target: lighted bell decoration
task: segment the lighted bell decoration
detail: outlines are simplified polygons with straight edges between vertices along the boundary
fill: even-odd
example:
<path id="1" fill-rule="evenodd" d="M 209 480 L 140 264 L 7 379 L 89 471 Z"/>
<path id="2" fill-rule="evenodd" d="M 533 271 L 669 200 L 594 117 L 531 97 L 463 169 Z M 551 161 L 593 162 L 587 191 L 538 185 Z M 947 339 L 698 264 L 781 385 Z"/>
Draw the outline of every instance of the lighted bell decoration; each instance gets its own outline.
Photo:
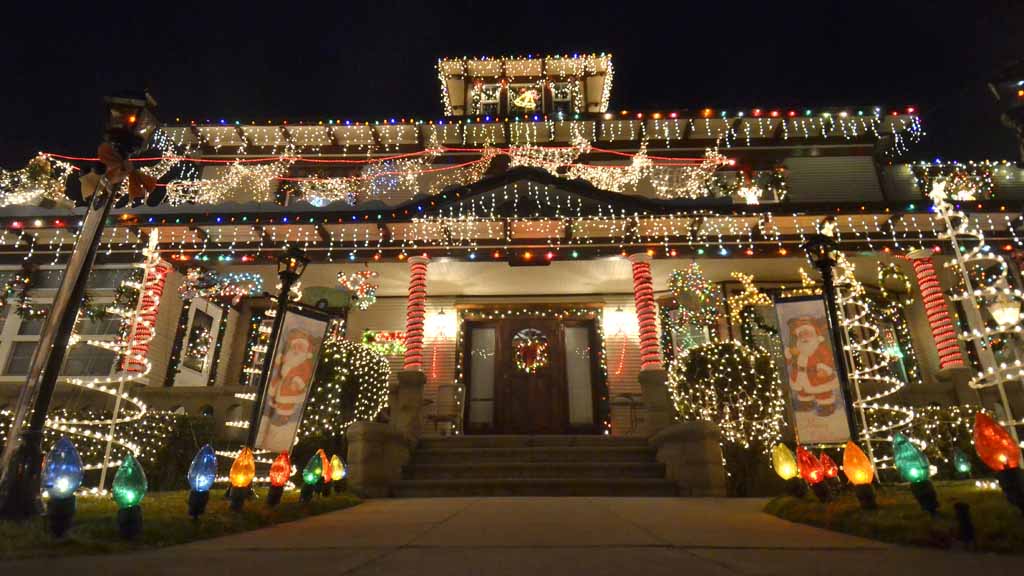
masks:
<path id="1" fill-rule="evenodd" d="M 340 493 L 343 487 L 342 482 L 348 474 L 343 460 L 336 454 L 331 457 L 331 477 L 335 492 Z"/>
<path id="2" fill-rule="evenodd" d="M 976 414 L 973 436 L 976 451 L 981 460 L 991 469 L 996 472 L 1009 468 L 1017 468 L 1019 464 L 1020 451 L 1010 434 L 992 418 L 982 412 Z"/>
<path id="3" fill-rule="evenodd" d="M 142 513 L 139 505 L 145 495 L 148 488 L 148 483 L 144 472 L 141 466 L 131 454 L 127 454 L 114 477 L 112 488 L 112 495 L 119 508 L 117 520 L 120 533 L 123 538 L 132 539 L 140 532 L 142 524 Z"/>
<path id="4" fill-rule="evenodd" d="M 892 441 L 894 454 L 895 465 L 902 478 L 909 483 L 913 494 L 923 509 L 931 514 L 935 514 L 938 508 L 938 502 L 934 487 L 929 479 L 930 464 L 926 456 L 911 442 L 904 436 L 898 433 L 893 435 Z"/>
<path id="5" fill-rule="evenodd" d="M 829 457 L 827 453 L 822 452 L 818 459 L 822 467 L 826 479 L 834 479 L 838 477 L 839 469 L 838 465 Z"/>
<path id="6" fill-rule="evenodd" d="M 784 443 L 779 443 L 772 450 L 772 463 L 775 471 L 786 483 L 786 487 L 789 494 L 795 497 L 802 498 L 806 493 L 806 484 L 799 476 L 799 471 L 796 459 L 788 447 Z"/>
<path id="7" fill-rule="evenodd" d="M 874 467 L 869 457 L 852 441 L 848 441 L 845 446 L 843 456 L 843 468 L 848 481 L 854 485 L 854 491 L 863 509 L 877 509 L 877 504 L 872 483 L 874 476 Z"/>
<path id="8" fill-rule="evenodd" d="M 796 457 L 801 476 L 811 487 L 816 496 L 820 501 L 825 502 L 831 500 L 831 491 L 826 483 L 822 482 L 825 478 L 825 472 L 821 462 L 811 453 L 802 447 L 797 446 Z"/>
<path id="9" fill-rule="evenodd" d="M 49 530 L 54 537 L 62 537 L 70 528 L 76 509 L 76 501 L 75 492 L 81 484 L 83 476 L 81 459 L 72 442 L 63 436 L 53 446 L 45 459 L 42 472 L 42 486 L 49 496 L 46 506 L 46 513 Z"/>
<path id="10" fill-rule="evenodd" d="M 274 459 L 269 472 L 270 486 L 268 491 L 267 502 L 267 507 L 273 507 L 280 503 L 284 487 L 287 483 L 291 475 L 291 462 L 288 452 L 283 452 Z"/>
<path id="11" fill-rule="evenodd" d="M 217 471 L 217 457 L 211 446 L 207 443 L 198 451 L 191 464 L 187 476 L 190 489 L 188 502 L 189 514 L 193 519 L 197 519 L 204 512 L 209 499 L 209 492 L 215 480 Z"/>
<path id="12" fill-rule="evenodd" d="M 230 508 L 235 511 L 240 511 L 244 504 L 245 499 L 249 496 L 252 481 L 255 476 L 255 461 L 253 453 L 251 449 L 247 447 L 243 447 L 233 463 L 229 472 L 229 479 L 231 484 L 230 497 Z"/>
<path id="13" fill-rule="evenodd" d="M 970 476 L 972 469 L 972 463 L 969 456 L 959 448 L 954 448 L 952 459 L 955 472 L 958 476 L 965 477 Z"/>
<path id="14" fill-rule="evenodd" d="M 323 481 L 323 460 L 318 452 L 313 454 L 307 463 L 302 473 L 303 483 L 300 493 L 300 500 L 305 503 L 310 501 L 315 491 L 319 488 Z"/>
<path id="15" fill-rule="evenodd" d="M 995 472 L 1001 488 L 1008 501 L 1019 508 L 1024 512 L 1024 478 L 1019 467 L 1020 451 L 1010 434 L 994 420 L 986 414 L 980 412 L 976 414 L 973 438 L 977 453 L 983 462 Z"/>

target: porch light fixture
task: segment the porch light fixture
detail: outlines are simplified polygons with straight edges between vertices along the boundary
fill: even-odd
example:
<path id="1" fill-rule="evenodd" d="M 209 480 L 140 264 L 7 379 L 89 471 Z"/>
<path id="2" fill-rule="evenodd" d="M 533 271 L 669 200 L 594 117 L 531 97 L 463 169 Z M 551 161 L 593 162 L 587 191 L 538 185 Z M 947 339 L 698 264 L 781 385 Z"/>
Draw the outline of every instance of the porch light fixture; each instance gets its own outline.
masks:
<path id="1" fill-rule="evenodd" d="M 988 307 L 989 311 L 1001 328 L 1008 328 L 1017 325 L 1021 317 L 1021 309 L 1020 302 L 1014 300 L 1009 297 L 1006 292 L 1000 292 L 996 299 Z"/>

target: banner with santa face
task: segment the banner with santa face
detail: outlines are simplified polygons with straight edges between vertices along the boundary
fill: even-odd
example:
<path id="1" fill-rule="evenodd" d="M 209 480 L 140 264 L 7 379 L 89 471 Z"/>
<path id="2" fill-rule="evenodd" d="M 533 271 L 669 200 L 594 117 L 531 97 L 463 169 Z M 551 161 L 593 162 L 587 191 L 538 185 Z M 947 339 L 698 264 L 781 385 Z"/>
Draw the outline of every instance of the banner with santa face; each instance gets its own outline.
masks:
<path id="1" fill-rule="evenodd" d="M 824 298 L 813 296 L 781 299 L 776 300 L 775 305 L 784 357 L 784 380 L 788 393 L 790 412 L 800 442 L 808 444 L 842 443 L 850 439 L 851 433 L 846 401 L 837 367 L 840 359 L 833 347 Z"/>
<path id="2" fill-rule="evenodd" d="M 313 380 L 328 325 L 327 320 L 294 310 L 288 310 L 285 314 L 279 334 L 271 350 L 274 355 L 267 383 L 266 394 L 260 418 L 255 448 L 269 451 L 273 453 L 291 451 Z"/>

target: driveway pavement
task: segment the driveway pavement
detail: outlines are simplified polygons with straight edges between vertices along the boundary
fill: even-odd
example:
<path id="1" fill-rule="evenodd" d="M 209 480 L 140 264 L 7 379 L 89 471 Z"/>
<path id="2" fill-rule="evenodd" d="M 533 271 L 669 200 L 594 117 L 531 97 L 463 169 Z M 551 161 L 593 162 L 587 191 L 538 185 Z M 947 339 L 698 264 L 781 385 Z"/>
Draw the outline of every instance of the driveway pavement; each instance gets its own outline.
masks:
<path id="1" fill-rule="evenodd" d="M 762 500 L 638 498 L 450 498 L 373 500 L 353 508 L 261 530 L 176 547 L 125 555 L 33 560 L 0 563 L 0 575 L 161 575 L 168 574 L 246 576 L 270 575 L 417 575 L 557 576 L 736 574 L 862 576 L 869 574 L 994 575 L 1020 573 L 1020 558 L 895 547 L 784 521 L 761 513 Z"/>

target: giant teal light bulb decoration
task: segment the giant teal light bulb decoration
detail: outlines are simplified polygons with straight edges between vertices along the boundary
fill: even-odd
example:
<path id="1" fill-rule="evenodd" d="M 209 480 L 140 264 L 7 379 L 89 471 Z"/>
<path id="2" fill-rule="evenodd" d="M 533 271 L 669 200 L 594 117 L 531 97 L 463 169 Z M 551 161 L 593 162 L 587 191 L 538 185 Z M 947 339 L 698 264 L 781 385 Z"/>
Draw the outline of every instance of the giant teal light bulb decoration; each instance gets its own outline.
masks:
<path id="1" fill-rule="evenodd" d="M 901 434 L 894 434 L 892 440 L 894 455 L 895 465 L 902 478 L 910 484 L 911 491 L 922 508 L 930 514 L 935 515 L 939 506 L 935 489 L 929 478 L 930 472 L 930 464 L 927 458 L 911 441 Z"/>
<path id="2" fill-rule="evenodd" d="M 142 529 L 142 513 L 139 504 L 147 492 L 148 484 L 144 471 L 133 455 L 127 453 L 114 478 L 112 490 L 113 497 L 119 508 L 117 520 L 120 533 L 123 538 L 134 539 Z"/>

